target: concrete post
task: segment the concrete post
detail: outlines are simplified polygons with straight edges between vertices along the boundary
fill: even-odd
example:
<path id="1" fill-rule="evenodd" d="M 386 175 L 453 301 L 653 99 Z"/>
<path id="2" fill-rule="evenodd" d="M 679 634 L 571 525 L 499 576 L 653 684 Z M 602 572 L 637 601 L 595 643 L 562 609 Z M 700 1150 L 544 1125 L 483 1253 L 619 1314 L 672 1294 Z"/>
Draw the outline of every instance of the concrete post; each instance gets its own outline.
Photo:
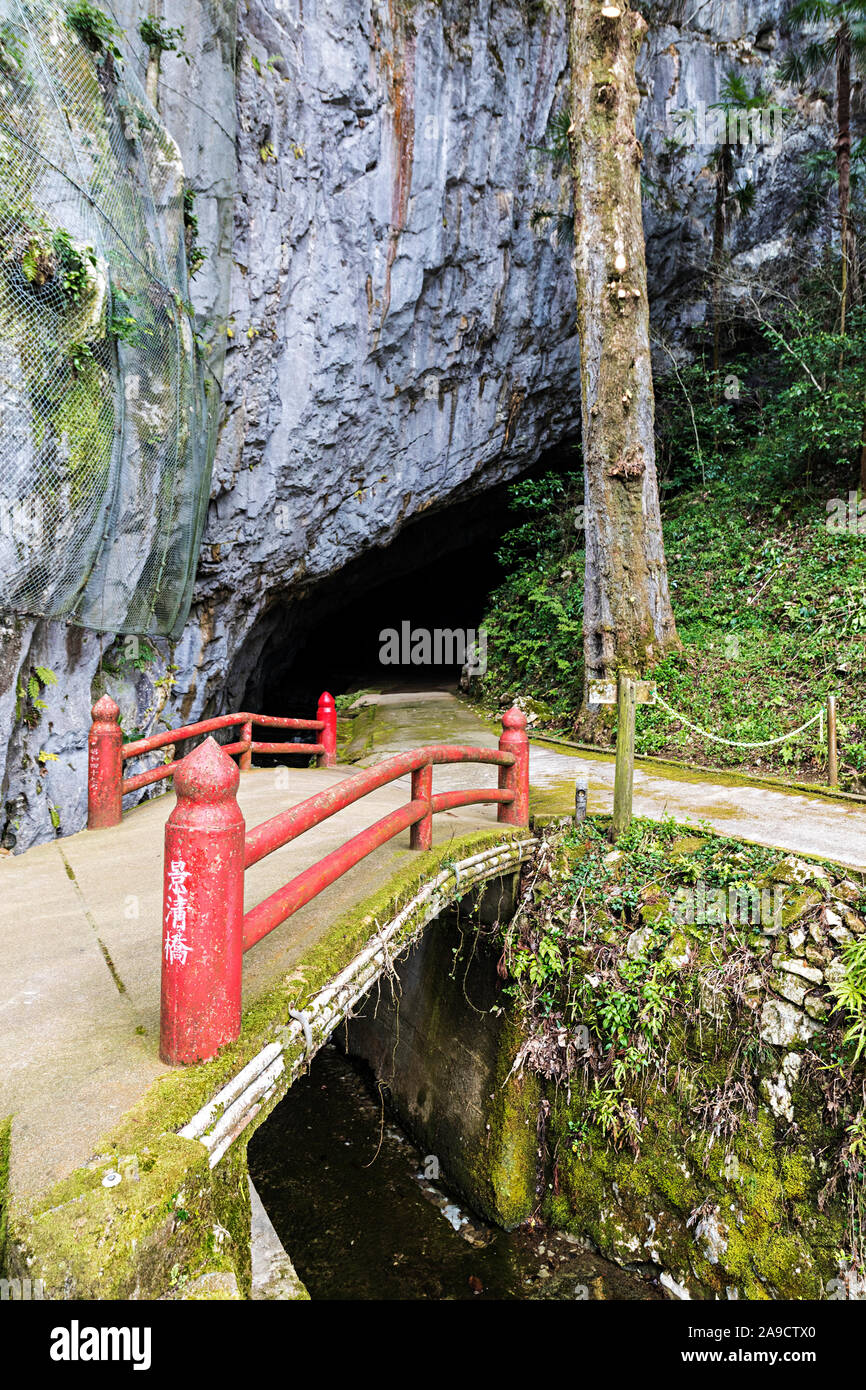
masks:
<path id="1" fill-rule="evenodd" d="M 235 798 L 240 777 L 238 767 L 210 736 L 181 762 L 174 777 L 177 804 L 165 827 L 160 1058 L 169 1065 L 187 1064 L 211 1058 L 222 1046 L 236 1039 L 240 1032 L 243 941 L 243 910 L 245 821 Z"/>
<path id="2" fill-rule="evenodd" d="M 585 820 L 587 812 L 588 786 L 588 777 L 581 776 L 575 779 L 575 824 L 581 823 Z"/>
<path id="3" fill-rule="evenodd" d="M 427 802 L 428 810 L 423 819 L 410 827 L 410 849 L 427 850 L 432 847 L 432 812 L 431 805 L 433 768 L 429 764 L 413 771 L 411 777 L 411 799 Z"/>
<path id="4" fill-rule="evenodd" d="M 526 731 L 527 717 L 515 706 L 503 713 L 502 720 L 503 731 L 499 741 L 499 750 L 514 755 L 515 763 L 509 767 L 501 767 L 499 773 L 499 788 L 514 791 L 514 800 L 507 804 L 500 804 L 498 811 L 498 822 L 526 827 L 529 823 L 529 743 Z"/>
<path id="5" fill-rule="evenodd" d="M 318 767 L 332 767 L 336 765 L 337 731 L 337 721 L 336 708 L 333 696 L 327 692 L 322 692 L 318 702 L 316 718 L 323 722 L 324 726 L 316 740 L 324 746 L 324 752 L 318 756 Z"/>
<path id="6" fill-rule="evenodd" d="M 830 694 L 827 698 L 827 729 L 828 751 L 828 782 L 830 787 L 838 787 L 838 761 L 837 738 L 836 705 L 836 697 Z"/>
<path id="7" fill-rule="evenodd" d="M 119 724 L 119 707 L 107 693 L 92 708 L 92 723 L 88 738 L 88 829 L 106 828 L 120 823 L 122 816 L 122 795 L 123 765 L 122 752 L 123 736 Z"/>

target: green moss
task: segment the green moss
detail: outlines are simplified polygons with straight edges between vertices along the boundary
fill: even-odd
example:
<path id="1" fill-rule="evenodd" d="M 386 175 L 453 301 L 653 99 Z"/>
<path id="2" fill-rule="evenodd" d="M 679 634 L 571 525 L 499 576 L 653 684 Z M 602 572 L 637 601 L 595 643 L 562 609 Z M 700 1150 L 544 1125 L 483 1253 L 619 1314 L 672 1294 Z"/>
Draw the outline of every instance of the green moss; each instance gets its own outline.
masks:
<path id="1" fill-rule="evenodd" d="M 823 894 L 815 888 L 804 887 L 791 898 L 787 894 L 782 908 L 781 917 L 782 928 L 786 929 L 792 925 L 798 920 L 824 901 Z"/>
<path id="2" fill-rule="evenodd" d="M 66 454 L 68 471 L 71 478 L 71 501 L 86 505 L 107 479 L 114 427 L 114 409 L 112 394 L 106 391 L 106 375 L 89 353 L 85 353 L 76 359 L 77 365 L 63 373 L 62 388 L 51 391 L 50 421 L 54 432 Z"/>
<path id="3" fill-rule="evenodd" d="M 12 1116 L 0 1120 L 0 1277 L 5 1276 L 6 1264 L 6 1246 L 8 1223 L 8 1203 Z"/>
<path id="4" fill-rule="evenodd" d="M 511 1075 L 511 1069 L 520 1041 L 519 1031 L 512 1020 L 503 1025 L 497 1061 L 497 1072 L 492 1105 L 488 1113 L 488 1144 L 485 1152 L 479 1155 L 477 1177 L 485 1177 L 491 1186 L 498 1222 L 506 1229 L 511 1229 L 529 1216 L 536 1201 L 537 1159 L 536 1125 L 541 1091 L 536 1077 L 527 1072 L 518 1077 Z"/>
<path id="5" fill-rule="evenodd" d="M 779 1144 L 770 1115 L 762 1110 L 729 1146 L 716 1142 L 711 1149 L 706 1136 L 690 1134 L 687 1116 L 674 1098 L 656 1089 L 652 1097 L 638 1157 L 615 1150 L 595 1126 L 586 1126 L 582 1097 L 574 1096 L 570 1104 L 560 1097 L 551 1111 L 551 1140 L 556 1149 L 556 1192 L 550 1187 L 544 1210 L 551 1223 L 591 1240 L 611 1259 L 661 1264 L 692 1290 L 693 1296 L 723 1297 L 732 1286 L 745 1298 L 821 1298 L 824 1284 L 837 1273 L 836 1251 L 845 1244 L 846 1224 L 843 1202 L 823 1215 L 818 1210 L 819 1179 L 808 1148 L 789 1150 Z M 722 1230 L 721 1246 L 713 1250 L 702 1236 L 698 1212 L 714 1212 Z M 582 1128 L 582 1140 L 575 1145 L 570 1137 L 575 1127 Z"/>
<path id="6" fill-rule="evenodd" d="M 235 1238 L 215 1241 L 215 1230 L 228 1224 L 223 1176 L 211 1175 L 206 1150 L 198 1143 L 166 1134 L 138 1154 L 138 1161 L 125 1165 L 126 1175 L 118 1186 L 103 1186 L 103 1178 L 112 1165 L 123 1171 L 116 1157 L 79 1170 L 15 1213 L 14 1230 L 9 1239 L 9 1265 L 14 1274 L 38 1270 L 49 1298 L 118 1299 L 173 1297 L 188 1280 L 207 1270 L 224 1269 L 237 1274 L 248 1266 L 248 1253 L 238 1258 Z M 228 1230 L 241 1228 L 230 1216 Z M 248 1229 L 243 1241 L 248 1248 Z"/>
<path id="7" fill-rule="evenodd" d="M 589 1122 L 583 1092 L 573 1092 L 570 1102 L 560 1093 L 551 1106 L 550 1149 L 555 1159 L 555 1182 L 549 1185 L 544 1211 L 551 1223 L 592 1240 L 609 1259 L 657 1263 L 686 1283 L 696 1297 L 724 1297 L 731 1286 L 746 1298 L 821 1299 L 826 1283 L 838 1274 L 837 1252 L 849 1241 L 844 1198 L 818 1204 L 827 1177 L 816 1168 L 814 1140 L 781 1134 L 772 1115 L 763 1107 L 727 1142 L 695 1130 L 688 1100 L 656 1084 L 640 1099 L 645 1119 L 638 1157 L 616 1149 L 596 1125 Z M 703 1235 L 699 1216 L 712 1212 L 723 1230 L 720 1244 L 712 1248 Z M 818 1122 L 820 1148 L 831 1152 L 841 1135 L 827 1122 Z M 820 1098 L 807 1088 L 798 1100 L 814 1115 L 822 1112 Z"/>
<path id="8" fill-rule="evenodd" d="M 814 880 L 817 887 L 797 888 L 797 915 L 821 902 L 843 870 L 831 865 L 829 873 L 776 861 L 776 853 L 715 837 L 679 837 L 673 824 L 636 823 L 614 859 L 594 817 L 579 831 L 547 836 L 547 851 L 515 940 L 505 932 L 506 963 L 519 966 L 510 989 L 525 1010 L 525 1030 L 547 1042 L 541 1055 L 546 1075 L 558 1076 L 561 1019 L 580 1018 L 589 1031 L 591 1085 L 571 1065 L 556 1087 L 543 1083 L 550 1106 L 543 1213 L 551 1222 L 593 1242 L 609 1259 L 650 1264 L 667 1271 L 695 1297 L 727 1297 L 731 1288 L 746 1298 L 822 1298 L 828 1282 L 839 1277 L 840 1251 L 855 1259 L 860 1235 L 849 1210 L 848 1110 L 829 1091 L 826 1057 L 846 1075 L 839 1047 L 843 1025 L 828 1025 L 785 1078 L 794 1115 L 772 1112 L 764 1083 L 782 1071 L 785 1051 L 757 1039 L 754 1003 L 766 989 L 765 943 L 754 929 L 726 921 L 673 928 L 663 911 L 640 960 L 626 953 L 637 923 L 681 887 L 702 879 L 711 886 L 775 881 L 781 874 Z M 643 989 L 654 963 L 668 963 L 635 1013 L 635 991 Z M 566 929 L 578 908 L 584 924 L 577 942 Z M 647 1024 L 646 1005 L 663 1014 L 661 1026 Z M 521 993 L 529 953 L 533 990 Z"/>
<path id="9" fill-rule="evenodd" d="M 250 1238 L 251 1215 L 247 1161 L 245 1143 L 241 1142 L 233 1146 L 213 1172 L 212 1177 L 214 1210 L 219 1221 L 212 1229 L 209 1242 L 212 1270 L 229 1259 L 243 1297 L 249 1298 L 252 1278 Z"/>

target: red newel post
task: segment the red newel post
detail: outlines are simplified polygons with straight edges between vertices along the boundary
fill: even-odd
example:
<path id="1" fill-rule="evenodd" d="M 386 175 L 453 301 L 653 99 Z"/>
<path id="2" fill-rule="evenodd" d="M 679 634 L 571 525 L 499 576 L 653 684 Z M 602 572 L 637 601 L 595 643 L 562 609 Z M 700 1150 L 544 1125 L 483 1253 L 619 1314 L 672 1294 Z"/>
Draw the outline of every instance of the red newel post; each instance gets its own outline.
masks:
<path id="1" fill-rule="evenodd" d="M 499 751 L 511 753 L 516 760 L 510 767 L 501 767 L 499 774 L 499 788 L 514 791 L 514 801 L 500 805 L 498 811 L 498 822 L 524 826 L 529 825 L 529 743 L 526 731 L 527 720 L 524 714 L 515 706 L 503 713 L 502 720 L 503 731 L 499 741 Z"/>
<path id="2" fill-rule="evenodd" d="M 122 816 L 122 791 L 123 769 L 122 751 L 123 737 L 119 722 L 119 707 L 108 694 L 102 696 L 92 708 L 92 723 L 88 738 L 88 829 L 104 828 L 120 823 Z"/>
<path id="3" fill-rule="evenodd" d="M 318 702 L 316 718 L 324 724 L 318 739 L 324 747 L 324 752 L 318 756 L 318 766 L 323 767 L 332 767 L 336 765 L 337 731 L 337 718 L 335 702 L 331 694 L 323 691 Z"/>
<path id="4" fill-rule="evenodd" d="M 245 752 L 241 753 L 238 764 L 240 771 L 249 771 L 252 767 L 252 752 L 250 747 Z M 243 724 L 241 732 L 241 740 L 249 744 L 252 742 L 252 722 L 248 721 Z"/>
<path id="5" fill-rule="evenodd" d="M 425 801 L 429 809 L 423 819 L 410 827 L 410 849 L 427 850 L 432 848 L 432 811 L 431 807 L 433 766 L 428 764 L 412 772 L 411 783 L 411 799 Z"/>
<path id="6" fill-rule="evenodd" d="M 240 776 L 237 766 L 210 736 L 182 761 L 173 778 L 178 802 L 165 827 L 160 1058 L 174 1066 L 206 1060 L 240 1034 L 241 1008 L 245 821 L 235 798 Z"/>

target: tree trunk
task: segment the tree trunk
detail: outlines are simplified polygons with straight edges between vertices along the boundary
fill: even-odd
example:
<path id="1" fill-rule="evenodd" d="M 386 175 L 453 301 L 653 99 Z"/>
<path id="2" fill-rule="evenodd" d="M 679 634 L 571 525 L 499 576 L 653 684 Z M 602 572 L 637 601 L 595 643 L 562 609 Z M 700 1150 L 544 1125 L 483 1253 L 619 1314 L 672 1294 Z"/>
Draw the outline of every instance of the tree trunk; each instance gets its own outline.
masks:
<path id="1" fill-rule="evenodd" d="M 153 107 L 158 110 L 159 106 L 158 97 L 161 60 L 161 48 L 157 45 L 149 45 L 148 50 L 148 56 L 145 80 L 145 92 Z M 148 0 L 148 14 L 149 18 L 161 21 L 163 17 L 163 7 L 162 0 Z"/>
<path id="2" fill-rule="evenodd" d="M 648 25 L 639 14 L 620 8 L 618 0 L 573 0 L 571 23 L 571 133 L 575 224 L 575 266 L 581 363 L 581 407 L 585 481 L 586 563 L 584 618 L 585 681 L 608 676 L 622 668 L 641 672 L 679 644 L 670 602 L 661 528 L 655 461 L 654 414 L 644 240 L 641 213 L 640 170 L 642 151 L 633 126 L 638 100 L 634 63 Z M 597 718 L 585 707 L 579 724 L 586 734 L 596 733 Z"/>
<path id="3" fill-rule="evenodd" d="M 842 24 L 837 37 L 836 56 L 837 122 L 836 160 L 838 180 L 840 223 L 840 241 L 842 268 L 840 331 L 845 334 L 847 306 L 850 289 L 850 277 L 854 259 L 850 220 L 850 164 L 851 142 L 850 119 L 851 81 L 851 35 L 847 21 Z"/>

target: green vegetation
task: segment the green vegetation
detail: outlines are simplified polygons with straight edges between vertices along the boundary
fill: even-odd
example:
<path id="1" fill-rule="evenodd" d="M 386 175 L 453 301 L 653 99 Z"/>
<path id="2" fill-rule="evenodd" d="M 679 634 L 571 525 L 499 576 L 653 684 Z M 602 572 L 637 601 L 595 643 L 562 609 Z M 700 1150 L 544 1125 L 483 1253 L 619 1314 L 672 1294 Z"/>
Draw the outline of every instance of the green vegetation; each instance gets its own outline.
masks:
<path id="1" fill-rule="evenodd" d="M 6 1263 L 5 1257 L 8 1220 L 7 1216 L 12 1118 L 4 1117 L 0 1122 L 0 1277 L 5 1277 Z"/>
<path id="2" fill-rule="evenodd" d="M 714 374 L 703 359 L 657 380 L 657 440 L 667 564 L 682 650 L 669 656 L 652 672 L 666 701 L 700 726 L 726 738 L 747 742 L 773 738 L 803 724 L 833 692 L 838 697 L 842 785 L 866 786 L 866 503 L 848 499 L 856 481 L 866 383 L 866 310 L 851 310 L 845 336 L 834 329 L 832 300 L 823 278 L 815 278 L 797 308 L 762 328 L 758 351 L 730 358 L 723 366 L 724 390 L 717 394 Z M 508 576 L 491 598 L 486 616 L 489 669 L 480 694 L 490 705 L 515 694 L 539 701 L 545 727 L 569 734 L 583 696 L 582 622 L 583 536 L 579 530 L 582 483 L 577 454 L 573 469 L 515 484 L 512 503 L 522 522 L 505 537 L 499 556 Z M 643 707 L 637 719 L 637 751 L 716 766 L 792 772 L 817 781 L 825 776 L 826 752 L 814 727 L 792 742 L 754 751 L 723 747 L 693 734 L 659 707 Z"/>
<path id="3" fill-rule="evenodd" d="M 29 728 L 35 728 L 39 721 L 42 713 L 47 707 L 43 695 L 48 688 L 57 684 L 56 674 L 49 668 L 41 666 L 31 667 L 28 677 L 19 679 L 16 691 L 16 721 L 21 721 Z"/>
<path id="4" fill-rule="evenodd" d="M 144 43 L 160 52 L 175 52 L 189 64 L 189 57 L 181 48 L 184 38 L 184 26 L 172 28 L 166 25 L 162 19 L 150 15 L 143 18 L 139 24 L 139 33 Z"/>
<path id="5" fill-rule="evenodd" d="M 198 218 L 195 212 L 196 193 L 189 184 L 185 184 L 183 195 L 183 211 L 185 244 L 188 272 L 190 279 L 199 271 L 206 258 L 207 254 L 203 247 L 197 243 L 198 229 Z"/>
<path id="6" fill-rule="evenodd" d="M 3 21 L 0 25 L 0 70 L 17 79 L 23 71 L 26 44 L 14 26 L 8 21 Z"/>
<path id="7" fill-rule="evenodd" d="M 612 1259 L 661 1266 L 698 1297 L 821 1298 L 864 1270 L 864 1191 L 866 1187 L 863 1033 L 866 888 L 859 877 L 667 822 L 636 821 L 613 851 L 601 824 L 591 821 L 570 831 L 548 831 L 535 862 L 527 868 L 521 910 L 501 931 L 507 986 L 523 1036 L 513 1068 L 539 1077 L 546 1100 L 543 1214 L 555 1224 L 591 1240 Z M 778 962 L 803 954 L 819 984 L 797 1008 L 790 1003 L 793 979 Z M 783 895 L 782 921 L 755 908 L 761 892 Z M 800 1031 L 774 1034 L 772 1020 L 782 1007 Z M 698 886 L 715 911 L 690 911 Z M 842 948 L 835 936 L 843 915 L 851 940 Z"/>
<path id="8" fill-rule="evenodd" d="M 122 32 L 102 9 L 86 0 L 74 0 L 67 10 L 67 21 L 86 45 L 95 53 L 117 59 L 122 57 L 121 51 L 115 42 Z"/>
<path id="9" fill-rule="evenodd" d="M 839 1005 L 848 1013 L 848 1025 L 844 1038 L 845 1045 L 853 1049 L 855 1062 L 866 1053 L 866 938 L 856 937 L 845 945 L 843 955 L 845 970 L 845 976 L 833 986 L 833 993 Z M 866 1157 L 864 1126 L 866 1121 L 861 1114 L 857 1127 L 860 1147 Z"/>
<path id="10" fill-rule="evenodd" d="M 53 234 L 52 242 L 57 261 L 56 276 L 65 300 L 72 304 L 81 304 L 92 292 L 92 284 L 87 268 L 88 264 L 95 268 L 97 264 L 96 254 L 92 246 L 87 246 L 81 249 L 74 244 L 68 232 L 64 229 L 59 229 Z M 25 276 L 28 268 L 23 266 Z"/>

